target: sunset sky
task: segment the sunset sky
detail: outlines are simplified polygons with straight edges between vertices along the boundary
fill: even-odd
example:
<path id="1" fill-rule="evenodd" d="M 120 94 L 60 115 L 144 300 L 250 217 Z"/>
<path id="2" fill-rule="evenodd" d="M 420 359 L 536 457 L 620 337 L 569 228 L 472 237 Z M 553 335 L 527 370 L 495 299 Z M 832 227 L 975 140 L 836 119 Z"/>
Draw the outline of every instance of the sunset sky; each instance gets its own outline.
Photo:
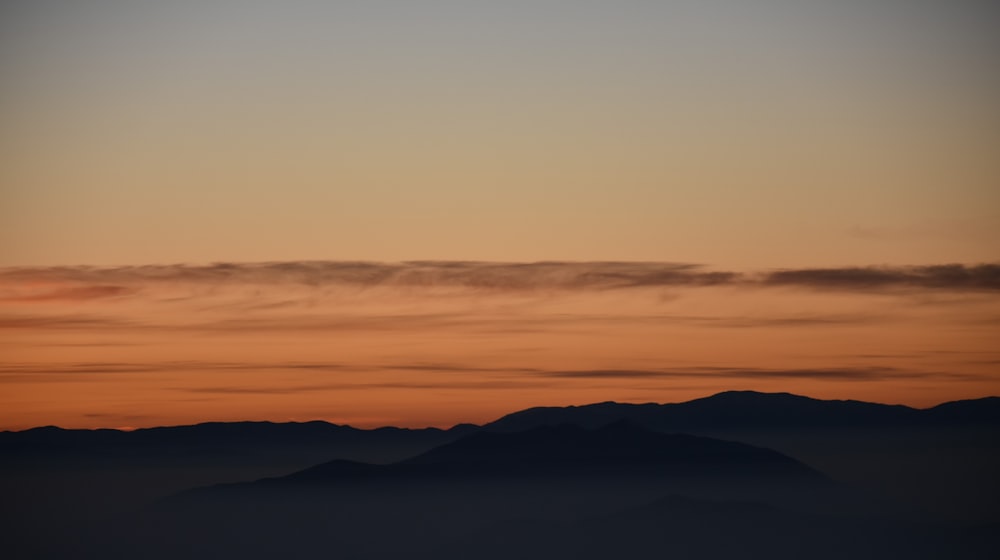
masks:
<path id="1" fill-rule="evenodd" d="M 1000 8 L 988 0 L 412 1 L 244 1 L 9 0 L 0 5 L 0 430 L 54 424 L 70 427 L 133 427 L 217 420 L 327 420 L 358 425 L 439 425 L 485 421 L 518 408 L 604 401 L 678 401 L 728 389 L 752 389 L 922 405 L 1000 393 Z"/>

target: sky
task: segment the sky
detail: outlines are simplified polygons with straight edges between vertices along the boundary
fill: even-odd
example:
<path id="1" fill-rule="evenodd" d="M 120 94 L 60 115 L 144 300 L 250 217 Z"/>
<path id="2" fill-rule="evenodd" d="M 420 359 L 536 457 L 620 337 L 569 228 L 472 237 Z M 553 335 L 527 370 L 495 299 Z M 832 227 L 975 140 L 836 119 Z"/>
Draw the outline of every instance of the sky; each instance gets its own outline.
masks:
<path id="1" fill-rule="evenodd" d="M 83 427 L 151 425 L 217 419 L 324 419 L 360 424 L 440 425 L 479 420 L 531 404 L 576 404 L 600 400 L 669 401 L 731 388 L 756 388 L 917 404 L 998 393 L 994 340 L 998 331 L 996 264 L 1000 258 L 1000 8 L 988 0 L 474 1 L 238 1 L 10 0 L 0 5 L 0 330 L 0 429 L 52 424 Z"/>

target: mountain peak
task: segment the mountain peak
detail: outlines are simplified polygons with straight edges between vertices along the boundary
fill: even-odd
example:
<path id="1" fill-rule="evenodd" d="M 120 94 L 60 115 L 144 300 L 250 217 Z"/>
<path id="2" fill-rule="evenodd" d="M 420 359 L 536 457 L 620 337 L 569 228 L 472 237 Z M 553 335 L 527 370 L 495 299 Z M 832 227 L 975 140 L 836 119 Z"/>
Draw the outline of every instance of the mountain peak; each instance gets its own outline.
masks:
<path id="1" fill-rule="evenodd" d="M 781 400 L 792 401 L 818 401 L 816 399 L 787 392 L 764 392 L 749 390 L 731 390 L 717 393 L 707 397 L 687 402 L 694 402 L 708 400 L 750 401 L 768 400 L 771 401 Z"/>
<path id="2" fill-rule="evenodd" d="M 869 427 L 923 424 L 935 421 L 932 414 L 902 405 L 889 405 L 850 400 L 821 400 L 785 392 L 725 391 L 710 396 L 681 403 L 661 404 L 634 404 L 606 402 L 583 406 L 534 408 L 507 415 L 483 427 L 489 431 L 520 431 L 543 425 L 573 424 L 594 429 L 624 420 L 647 429 L 668 432 L 708 432 L 721 429 L 781 428 L 796 429 L 807 426 L 832 428 L 865 426 Z M 936 417 L 978 419 L 986 421 L 1000 416 L 994 411 L 997 407 L 988 400 L 937 407 Z"/>

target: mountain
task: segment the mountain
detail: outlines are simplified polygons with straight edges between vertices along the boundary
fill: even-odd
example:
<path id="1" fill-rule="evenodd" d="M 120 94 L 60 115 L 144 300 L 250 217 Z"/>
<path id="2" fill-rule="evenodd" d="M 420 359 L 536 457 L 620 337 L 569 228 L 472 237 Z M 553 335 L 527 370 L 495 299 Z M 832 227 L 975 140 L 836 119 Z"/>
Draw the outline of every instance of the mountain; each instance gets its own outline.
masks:
<path id="1" fill-rule="evenodd" d="M 629 404 L 608 402 L 582 406 L 532 408 L 510 414 L 484 426 L 483 431 L 506 432 L 563 424 L 593 427 L 624 420 L 654 431 L 708 436 L 769 448 L 808 464 L 837 480 L 865 489 L 869 494 L 902 504 L 916 516 L 965 521 L 974 520 L 1000 522 L 1000 486 L 995 473 L 1000 471 L 1000 398 L 994 397 L 945 403 L 928 409 L 853 401 L 821 400 L 789 394 L 735 391 L 677 404 Z"/>
<path id="2" fill-rule="evenodd" d="M 944 426 L 979 423 L 1000 426 L 1000 398 L 990 397 L 983 399 L 946 403 L 930 409 L 916 409 L 901 405 L 889 405 L 850 400 L 822 400 L 785 393 L 763 393 L 751 391 L 731 391 L 682 403 L 660 404 L 630 404 L 607 402 L 580 406 L 532 408 L 510 414 L 483 426 L 489 431 L 518 431 L 544 425 L 572 424 L 594 428 L 619 420 L 627 420 L 652 429 L 675 432 L 726 430 L 772 429 L 786 430 L 850 428 L 890 428 Z"/>
<path id="3" fill-rule="evenodd" d="M 469 429 L 463 426 L 454 432 L 436 429 L 411 430 L 394 428 L 364 430 L 321 422 L 296 423 L 238 422 L 132 430 L 67 430 L 51 426 L 18 432 L 0 432 L 0 524 L 4 538 L 11 536 L 14 552 L 4 556 L 11 558 L 36 558 L 42 556 L 37 549 L 58 546 L 60 541 L 70 542 L 78 532 L 98 532 L 150 503 L 188 489 L 227 482 L 249 481 L 288 474 L 340 457 L 379 463 L 397 461 L 454 439 Z M 55 558 L 78 557 L 74 550 L 60 550 L 47 556 Z M 146 557 L 145 551 L 138 551 L 134 557 Z M 60 536 L 54 542 L 50 535 Z"/>
<path id="4" fill-rule="evenodd" d="M 163 557 L 174 557 L 186 549 L 211 550 L 257 558 L 289 555 L 289 546 L 298 551 L 335 549 L 335 557 L 400 557 L 435 558 L 442 545 L 517 519 L 562 524 L 642 504 L 652 496 L 681 493 L 688 496 L 718 499 L 751 499 L 779 505 L 803 505 L 822 508 L 848 492 L 816 470 L 777 452 L 745 444 L 697 436 L 657 433 L 623 421 L 593 430 L 571 425 L 542 427 L 515 433 L 476 432 L 399 462 L 381 465 L 342 460 L 327 462 L 292 474 L 249 482 L 217 485 L 178 494 L 120 525 L 136 552 L 143 542 L 156 542 Z M 467 557 L 478 557 L 484 552 L 474 548 L 465 551 Z M 180 540 L 177 535 L 199 535 L 196 548 L 188 536 Z"/>
<path id="5" fill-rule="evenodd" d="M 622 420 L 655 433 L 703 436 L 770 449 L 886 500 L 902 503 L 919 515 L 942 516 L 958 521 L 1000 521 L 1000 490 L 995 473 L 1000 471 L 1000 397 L 946 403 L 926 410 L 854 401 L 826 401 L 783 393 L 727 392 L 678 404 L 636 404 L 602 403 L 574 407 L 530 409 L 510 414 L 484 427 L 462 424 L 449 430 L 388 428 L 365 430 L 323 422 L 289 423 L 253 422 L 215 423 L 134 430 L 69 430 L 53 427 L 0 433 L 0 493 L 6 497 L 6 507 L 0 507 L 0 520 L 12 527 L 35 527 L 39 536 L 51 532 L 51 526 L 95 522 L 190 488 L 281 477 L 338 459 L 342 470 L 401 473 L 417 468 L 416 461 L 405 468 L 396 464 L 436 449 L 436 456 L 459 448 L 441 447 L 471 435 L 480 438 L 462 441 L 462 447 L 489 441 L 491 446 L 508 445 L 505 440 L 484 439 L 491 435 L 570 425 L 595 430 Z M 540 470 L 545 461 L 525 462 Z M 376 465 L 395 465 L 382 470 Z"/>
<path id="6" fill-rule="evenodd" d="M 681 403 L 659 404 L 634 404 L 607 402 L 578 406 L 533 408 L 514 412 L 482 427 L 463 423 L 448 430 L 385 428 L 366 430 L 321 421 L 276 423 L 262 422 L 203 423 L 195 425 L 138 429 L 133 431 L 64 429 L 51 426 L 13 432 L 0 432 L 0 458 L 9 464 L 55 461 L 87 461 L 101 463 L 147 460 L 156 466 L 177 461 L 230 458 L 240 461 L 297 456 L 314 463 L 334 458 L 383 463 L 393 462 L 478 431 L 515 432 L 542 426 L 570 424 L 592 429 L 623 420 L 660 432 L 705 434 L 768 430 L 790 432 L 823 429 L 885 429 L 959 427 L 1000 428 L 1000 397 L 951 402 L 928 409 L 845 400 L 822 400 L 789 394 L 733 391 Z"/>
<path id="7" fill-rule="evenodd" d="M 317 557 L 321 552 L 341 558 L 580 558 L 637 557 L 655 554 L 688 558 L 729 558 L 735 556 L 779 558 L 880 558 L 898 551 L 912 558 L 935 558 L 948 551 L 954 558 L 975 558 L 997 540 L 974 527 L 957 529 L 885 518 L 850 487 L 835 483 L 814 469 L 780 453 L 751 445 L 697 436 L 659 433 L 622 421 L 593 430 L 573 425 L 543 426 L 520 432 L 476 432 L 401 461 L 381 466 L 338 459 L 282 477 L 197 489 L 160 502 L 156 507 L 118 526 L 123 532 L 110 540 L 127 543 L 124 555 L 169 558 L 194 551 L 195 557 Z"/>
<path id="8" fill-rule="evenodd" d="M 957 401 L 944 403 L 927 410 L 926 414 L 941 423 L 958 424 L 964 424 L 968 425 L 975 424 L 1000 426 L 1000 397 L 988 397 L 980 399 Z"/>
<path id="9" fill-rule="evenodd" d="M 216 423 L 132 431 L 40 429 L 0 433 L 0 520 L 13 558 L 363 558 L 597 558 L 657 555 L 698 558 L 755 557 L 836 557 L 985 558 L 981 550 L 995 550 L 996 521 L 1000 520 L 998 398 L 948 403 L 926 410 L 853 401 L 825 401 L 781 393 L 729 392 L 685 403 L 640 405 L 605 403 L 576 407 L 530 409 L 508 415 L 484 427 L 461 425 L 448 430 L 360 429 L 326 423 Z"/>
<path id="10" fill-rule="evenodd" d="M 476 433 L 437 447 L 409 459 L 388 465 L 372 465 L 340 460 L 322 464 L 282 478 L 268 481 L 320 482 L 359 478 L 412 476 L 427 477 L 496 476 L 586 475 L 666 475 L 675 474 L 705 476 L 723 475 L 786 476 L 820 481 L 826 477 L 801 463 L 774 451 L 740 443 L 687 435 L 657 433 L 627 422 L 618 422 L 595 430 L 572 425 L 544 426 L 517 433 Z"/>
<path id="11" fill-rule="evenodd" d="M 340 456 L 376 462 L 390 462 L 415 454 L 468 432 L 469 426 L 458 426 L 452 431 L 434 428 L 408 429 L 389 427 L 367 430 L 320 421 L 302 423 L 244 422 L 221 423 L 216 422 L 185 426 L 148 428 L 129 431 L 106 429 L 66 429 L 50 426 L 15 432 L 0 432 L 0 458 L 9 463 L 32 467 L 67 462 L 87 466 L 147 464 L 157 466 L 227 462 L 241 465 L 267 463 L 303 467 Z"/>

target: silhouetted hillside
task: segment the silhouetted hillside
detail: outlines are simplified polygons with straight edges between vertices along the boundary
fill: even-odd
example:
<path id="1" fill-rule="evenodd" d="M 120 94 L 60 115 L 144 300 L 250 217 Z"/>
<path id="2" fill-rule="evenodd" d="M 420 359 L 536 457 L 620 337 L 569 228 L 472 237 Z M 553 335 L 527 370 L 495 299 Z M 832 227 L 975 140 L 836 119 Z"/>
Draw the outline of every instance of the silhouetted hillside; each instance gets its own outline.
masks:
<path id="1" fill-rule="evenodd" d="M 675 494 L 722 499 L 755 499 L 770 503 L 822 509 L 834 506 L 849 492 L 813 469 L 772 450 L 704 437 L 656 433 L 622 421 L 594 430 L 573 426 L 542 427 L 517 433 L 474 433 L 403 461 L 381 466 L 337 459 L 287 476 L 244 483 L 219 485 L 186 492 L 161 502 L 127 532 L 151 542 L 172 543 L 174 555 L 186 544 L 176 541 L 176 535 L 201 534 L 202 544 L 218 551 L 244 545 L 247 538 L 259 543 L 249 554 L 274 549 L 275 541 L 267 535 L 295 535 L 297 539 L 336 538 L 351 553 L 338 549 L 338 557 L 365 557 L 359 549 L 379 559 L 403 554 L 423 558 L 437 558 L 443 544 L 512 520 L 525 519 L 557 523 L 574 523 L 589 516 L 647 503 L 650 495 Z M 469 550 L 469 556 L 478 557 L 481 551 Z"/>
<path id="2" fill-rule="evenodd" d="M 211 543 L 203 557 L 267 558 L 287 556 L 283 539 L 305 534 L 299 550 L 309 557 L 327 534 L 338 535 L 338 558 L 389 557 L 392 547 L 383 547 L 384 556 L 367 554 L 369 543 L 384 539 L 386 527 L 415 542 L 478 534 L 505 542 L 544 542 L 556 551 L 570 549 L 561 538 L 533 535 L 534 529 L 576 540 L 581 519 L 637 506 L 658 495 L 680 495 L 719 502 L 750 501 L 787 511 L 874 515 L 964 524 L 1000 521 L 1000 427 L 997 397 L 947 403 L 925 410 L 852 401 L 825 401 L 786 394 L 730 392 L 681 404 L 609 404 L 521 410 L 482 428 L 465 424 L 449 430 L 359 429 L 320 422 L 295 423 L 239 422 L 135 430 L 68 430 L 52 427 L 0 434 L 0 518 L 10 542 L 7 551 L 12 558 L 129 558 L 153 556 L 143 543 L 164 542 L 161 558 L 189 556 L 192 543 Z M 596 540 L 578 554 L 582 559 L 602 547 Z M 185 493 L 148 511 L 147 505 L 179 492 Z M 117 555 L 108 540 L 127 543 Z M 685 554 L 699 558 L 696 548 L 678 547 Z M 591 528 L 582 533 L 597 538 L 603 533 Z"/>
<path id="3" fill-rule="evenodd" d="M 620 420 L 627 420 L 649 428 L 674 432 L 721 430 L 776 429 L 787 430 L 825 428 L 887 428 L 949 426 L 962 423 L 1000 425 L 1000 398 L 993 397 L 975 400 L 946 403 L 930 409 L 916 409 L 901 405 L 888 405 L 849 400 L 821 400 L 784 393 L 762 393 L 750 391 L 732 391 L 682 403 L 660 404 L 631 404 L 608 402 L 579 406 L 534 408 L 512 413 L 484 426 L 488 430 L 519 431 L 543 425 L 573 424 L 588 427 L 597 427 Z"/>
<path id="4" fill-rule="evenodd" d="M 476 433 L 437 447 L 415 457 L 389 465 L 373 465 L 339 460 L 319 465 L 274 481 L 316 482 L 379 477 L 419 476 L 423 477 L 573 475 L 678 474 L 704 476 L 722 475 L 759 476 L 775 476 L 825 481 L 823 475 L 797 461 L 774 451 L 740 443 L 687 435 L 656 433 L 625 422 L 619 422 L 594 430 L 568 425 L 538 428 L 516 433 Z"/>
<path id="5" fill-rule="evenodd" d="M 384 463 L 401 459 L 482 429 L 472 424 L 460 424 L 449 430 L 385 428 L 366 430 L 319 421 L 301 423 L 239 422 L 139 429 L 134 431 L 65 429 L 49 426 L 14 432 L 0 432 L 0 458 L 9 464 L 72 460 L 99 464 L 146 459 L 157 465 L 185 459 L 232 458 L 237 460 L 298 454 L 316 461 L 335 458 Z M 724 433 L 753 430 L 805 431 L 816 429 L 873 429 L 977 427 L 1000 428 L 1000 396 L 946 403 L 927 409 L 853 401 L 820 400 L 784 393 L 733 391 L 682 403 L 660 404 L 634 404 L 607 402 L 580 406 L 533 408 L 515 412 L 482 427 L 487 431 L 522 431 L 542 426 L 574 425 L 594 429 L 622 420 L 653 430 L 670 433 Z"/>
<path id="6" fill-rule="evenodd" d="M 839 515 L 821 514 L 818 502 L 848 495 L 852 489 L 831 484 L 820 473 L 778 453 L 742 444 L 700 437 L 656 433 L 619 422 L 593 431 L 574 426 L 544 427 L 517 433 L 477 433 L 392 465 L 372 465 L 336 460 L 286 477 L 203 489 L 170 499 L 124 526 L 125 536 L 113 536 L 125 558 L 141 551 L 152 557 L 242 558 L 313 557 L 334 549 L 338 558 L 528 559 L 559 558 L 596 559 L 658 555 L 683 558 L 724 559 L 736 557 L 788 559 L 796 558 L 985 558 L 998 538 L 985 528 L 913 523 L 875 515 L 863 500 Z M 800 507 L 789 508 L 789 496 L 801 497 Z M 144 549 L 144 543 L 157 543 L 155 552 Z M 656 494 L 668 497 L 649 502 Z"/>
<path id="7" fill-rule="evenodd" d="M 573 469 L 582 465 L 636 467 L 653 466 L 696 469 L 703 473 L 712 468 L 723 466 L 728 469 L 745 469 L 766 466 L 777 471 L 805 473 L 807 467 L 774 451 L 738 443 L 688 435 L 655 433 L 623 420 L 595 430 L 589 430 L 573 425 L 542 427 L 518 433 L 478 433 L 441 446 L 404 462 L 408 465 L 448 465 L 452 467 L 512 470 L 527 464 L 540 468 Z"/>
<path id="8" fill-rule="evenodd" d="M 486 427 L 462 425 L 449 430 L 359 429 L 329 424 L 218 423 L 133 431 L 40 429 L 0 433 L 3 524 L 11 558 L 317 558 L 591 558 L 659 556 L 708 559 L 740 557 L 793 558 L 981 558 L 996 547 L 996 526 L 980 522 L 996 519 L 1000 459 L 995 398 L 949 403 L 926 410 L 851 401 L 823 401 L 785 394 L 731 392 L 675 405 L 603 403 L 579 407 L 532 409 L 511 414 Z M 945 514 L 954 518 L 950 525 L 937 521 Z"/>
<path id="9" fill-rule="evenodd" d="M 958 401 L 943 403 L 926 411 L 932 417 L 939 423 L 964 424 L 978 424 L 1000 426 L 1000 397 L 988 397 L 979 399 Z"/>
<path id="10" fill-rule="evenodd" d="M 313 463 L 341 456 L 379 462 L 393 461 L 453 439 L 468 431 L 468 426 L 457 427 L 454 432 L 432 428 L 414 430 L 391 427 L 366 430 L 319 421 L 300 423 L 293 422 L 283 423 L 261 422 L 206 423 L 187 426 L 163 427 L 126 431 L 106 429 L 90 430 L 44 427 L 18 432 L 0 432 L 0 457 L 13 463 L 44 463 L 50 460 L 70 460 L 97 465 L 118 462 L 145 462 L 159 466 L 187 461 L 226 460 L 242 463 L 249 461 L 275 461 L 282 464 L 295 463 L 304 460 Z"/>
<path id="11" fill-rule="evenodd" d="M 770 448 L 801 461 L 839 480 L 865 489 L 871 495 L 898 502 L 918 516 L 942 516 L 957 520 L 981 520 L 1000 521 L 1000 481 L 994 473 L 1000 472 L 1000 397 L 950 402 L 928 409 L 852 401 L 821 400 L 784 393 L 733 392 L 677 404 L 628 404 L 609 402 L 580 406 L 535 408 L 513 413 L 483 427 L 484 431 L 519 431 L 534 427 L 566 424 L 593 427 L 624 420 L 659 432 L 703 435 Z"/>

